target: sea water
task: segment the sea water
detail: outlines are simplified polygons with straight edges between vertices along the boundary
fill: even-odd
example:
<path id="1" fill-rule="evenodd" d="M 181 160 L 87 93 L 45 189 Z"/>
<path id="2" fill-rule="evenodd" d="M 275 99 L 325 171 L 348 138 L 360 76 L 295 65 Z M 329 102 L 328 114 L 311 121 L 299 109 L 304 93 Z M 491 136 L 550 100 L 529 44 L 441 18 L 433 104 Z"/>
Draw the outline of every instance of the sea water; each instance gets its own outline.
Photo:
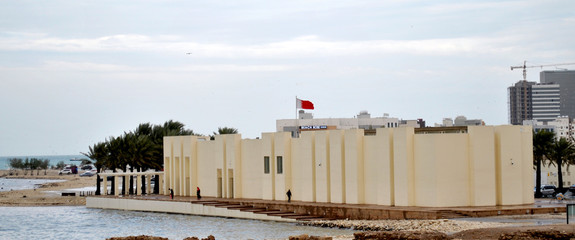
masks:
<path id="1" fill-rule="evenodd" d="M 97 239 L 101 240 L 112 237 L 146 235 L 163 237 L 179 240 L 193 236 L 204 238 L 212 234 L 217 240 L 232 239 L 286 239 L 290 236 L 305 234 L 320 236 L 328 236 L 349 235 L 354 232 L 349 229 L 336 229 L 302 226 L 295 223 L 289 223 L 266 221 L 222 218 L 218 217 L 208 217 L 189 215 L 113 210 L 93 209 L 83 207 L 60 207 L 0 207 L 0 239 Z"/>
<path id="2" fill-rule="evenodd" d="M 58 162 L 62 161 L 66 164 L 73 164 L 78 165 L 82 162 L 78 161 L 74 161 L 72 160 L 81 159 L 88 159 L 88 158 L 82 155 L 46 155 L 42 156 L 0 156 L 0 170 L 3 170 L 10 169 L 9 163 L 9 159 L 14 158 L 19 158 L 23 160 L 23 162 L 26 158 L 31 159 L 31 158 L 46 159 L 50 160 L 50 164 L 51 166 L 55 166 Z"/>
<path id="3" fill-rule="evenodd" d="M 38 179 L 14 179 L 0 178 L 0 192 L 15 190 L 33 189 L 38 187 L 43 184 L 47 183 L 56 182 L 61 182 L 65 180 L 60 180 Z"/>

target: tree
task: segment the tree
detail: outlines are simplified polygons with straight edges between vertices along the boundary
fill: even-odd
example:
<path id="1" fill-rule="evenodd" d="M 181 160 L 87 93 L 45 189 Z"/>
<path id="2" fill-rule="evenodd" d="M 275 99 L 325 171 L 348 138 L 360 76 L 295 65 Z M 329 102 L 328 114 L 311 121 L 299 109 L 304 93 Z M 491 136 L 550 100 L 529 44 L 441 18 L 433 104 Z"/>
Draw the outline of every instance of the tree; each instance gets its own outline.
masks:
<path id="1" fill-rule="evenodd" d="M 545 130 L 542 130 L 534 132 L 533 137 L 533 155 L 534 165 L 536 169 L 536 190 L 535 197 L 542 197 L 541 190 L 541 166 L 544 160 L 548 159 L 549 154 L 553 145 L 554 139 L 554 135 L 552 132 Z"/>
<path id="2" fill-rule="evenodd" d="M 100 173 L 102 169 L 102 167 L 106 166 L 108 159 L 108 155 L 109 153 L 107 147 L 107 143 L 105 142 L 99 142 L 89 147 L 89 149 L 88 153 L 81 153 L 84 155 L 89 158 L 93 160 L 97 171 L 97 173 Z M 100 187 L 100 183 L 101 179 L 99 174 L 98 174 L 97 175 L 97 179 L 96 190 L 95 194 L 100 196 L 101 192 Z"/>
<path id="3" fill-rule="evenodd" d="M 551 149 L 550 157 L 551 163 L 557 166 L 558 176 L 558 184 L 559 184 L 558 188 L 560 192 L 563 192 L 563 183 L 562 168 L 564 165 L 568 165 L 573 164 L 575 151 L 573 144 L 565 138 L 561 137 L 560 139 L 555 141 Z"/>
<path id="4" fill-rule="evenodd" d="M 64 161 L 59 161 L 56 165 L 56 169 L 62 169 L 64 168 L 66 164 L 65 165 Z"/>
<path id="5" fill-rule="evenodd" d="M 218 127 L 218 131 L 217 132 L 213 132 L 213 134 L 214 135 L 210 136 L 211 141 L 215 139 L 215 135 L 232 134 L 238 134 L 238 130 L 236 128 L 224 127 Z"/>
<path id="6" fill-rule="evenodd" d="M 83 154 L 94 161 L 98 172 L 102 169 L 112 169 L 115 173 L 118 168 L 127 173 L 128 167 L 132 170 L 137 169 L 142 172 L 150 169 L 163 170 L 163 139 L 165 136 L 196 135 L 193 131 L 185 128 L 184 124 L 173 120 L 170 120 L 161 125 L 153 125 L 149 123 L 142 123 L 133 131 L 124 133 L 123 135 L 116 137 L 111 136 L 104 141 L 89 147 L 89 151 Z M 112 182 L 112 189 L 114 189 L 114 182 Z M 131 189 L 132 184 L 130 184 L 130 193 Z M 129 182 L 133 182 L 131 178 Z"/>
<path id="7" fill-rule="evenodd" d="M 31 158 L 29 163 L 30 165 L 31 172 L 33 173 L 33 170 L 35 170 L 37 171 L 36 175 L 39 175 L 40 169 L 41 169 L 42 161 L 41 159 L 35 158 Z"/>
<path id="8" fill-rule="evenodd" d="M 45 159 L 41 161 L 41 166 L 40 164 L 41 169 L 44 169 L 44 174 L 47 175 L 47 169 L 48 169 L 50 165 L 50 161 L 49 159 Z"/>
<path id="9" fill-rule="evenodd" d="M 27 175 L 28 173 L 28 169 L 30 169 L 30 162 L 28 158 L 27 157 L 24 161 L 23 168 L 24 166 L 25 172 L 24 174 Z"/>
<path id="10" fill-rule="evenodd" d="M 22 159 L 20 158 L 12 158 L 10 159 L 9 160 L 9 164 L 11 168 L 16 169 L 24 169 L 24 163 Z M 16 176 L 18 173 L 19 172 L 16 172 Z"/>

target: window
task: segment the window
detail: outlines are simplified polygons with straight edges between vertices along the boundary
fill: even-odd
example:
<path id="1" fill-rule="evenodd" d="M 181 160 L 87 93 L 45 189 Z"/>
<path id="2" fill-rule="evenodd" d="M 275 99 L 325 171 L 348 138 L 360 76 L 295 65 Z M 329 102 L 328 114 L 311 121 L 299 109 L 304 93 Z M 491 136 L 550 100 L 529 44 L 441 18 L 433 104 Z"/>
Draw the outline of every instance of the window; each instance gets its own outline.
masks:
<path id="1" fill-rule="evenodd" d="M 282 174 L 283 172 L 283 157 L 281 156 L 277 156 L 277 174 Z"/>
<path id="2" fill-rule="evenodd" d="M 264 156 L 264 174 L 269 174 L 270 172 L 270 161 L 269 156 Z"/>

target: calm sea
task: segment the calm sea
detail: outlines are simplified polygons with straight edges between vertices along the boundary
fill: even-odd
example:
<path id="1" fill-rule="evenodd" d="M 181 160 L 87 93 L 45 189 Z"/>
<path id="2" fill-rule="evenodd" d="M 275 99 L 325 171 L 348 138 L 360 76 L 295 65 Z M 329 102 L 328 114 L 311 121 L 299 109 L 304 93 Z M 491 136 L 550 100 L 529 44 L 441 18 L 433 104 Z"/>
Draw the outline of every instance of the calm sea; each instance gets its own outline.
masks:
<path id="1" fill-rule="evenodd" d="M 72 161 L 72 159 L 80 159 L 84 158 L 88 158 L 82 155 L 46 155 L 44 156 L 0 156 L 0 170 L 5 170 L 10 168 L 9 165 L 9 159 L 14 158 L 20 158 L 24 160 L 27 158 L 31 158 L 46 159 L 50 160 L 50 165 L 55 166 L 58 162 L 62 161 L 66 164 L 74 164 L 78 165 L 82 162 L 78 161 Z"/>
<path id="2" fill-rule="evenodd" d="M 266 221 L 233 219 L 187 215 L 112 210 L 94 209 L 89 209 L 85 207 L 0 207 L 0 239 L 96 239 L 101 240 L 112 237 L 121 236 L 148 235 L 180 240 L 192 236 L 203 238 L 213 234 L 217 240 L 232 239 L 236 240 L 247 239 L 286 239 L 290 236 L 305 234 L 321 236 L 351 235 L 354 231 L 347 229 L 335 229 L 301 226 L 294 223 L 285 223 Z"/>

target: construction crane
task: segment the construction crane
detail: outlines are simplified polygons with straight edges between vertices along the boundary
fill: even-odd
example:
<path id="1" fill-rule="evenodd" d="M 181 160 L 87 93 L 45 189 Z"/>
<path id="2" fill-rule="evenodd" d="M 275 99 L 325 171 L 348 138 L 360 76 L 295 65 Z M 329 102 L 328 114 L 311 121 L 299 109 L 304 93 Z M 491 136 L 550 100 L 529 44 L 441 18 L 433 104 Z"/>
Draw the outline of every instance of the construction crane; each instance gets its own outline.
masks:
<path id="1" fill-rule="evenodd" d="M 556 66 L 571 65 L 575 65 L 575 63 L 564 63 L 554 64 L 540 65 L 528 66 L 526 65 L 526 61 L 523 62 L 525 63 L 521 66 L 511 66 L 511 70 L 522 68 L 523 70 L 523 81 L 526 81 L 526 76 L 527 68 L 534 68 L 538 67 L 540 68 L 552 66 Z"/>
<path id="2" fill-rule="evenodd" d="M 518 69 L 520 68 L 523 69 L 523 79 L 522 83 L 523 93 L 523 111 L 521 119 L 525 120 L 529 118 L 528 114 L 527 99 L 527 82 L 526 78 L 527 72 L 527 68 L 534 68 L 538 67 L 540 68 L 553 66 L 574 65 L 575 65 L 575 63 L 564 63 L 552 64 L 540 65 L 528 66 L 526 65 L 526 61 L 523 62 L 525 63 L 521 66 L 510 66 L 511 70 Z"/>

